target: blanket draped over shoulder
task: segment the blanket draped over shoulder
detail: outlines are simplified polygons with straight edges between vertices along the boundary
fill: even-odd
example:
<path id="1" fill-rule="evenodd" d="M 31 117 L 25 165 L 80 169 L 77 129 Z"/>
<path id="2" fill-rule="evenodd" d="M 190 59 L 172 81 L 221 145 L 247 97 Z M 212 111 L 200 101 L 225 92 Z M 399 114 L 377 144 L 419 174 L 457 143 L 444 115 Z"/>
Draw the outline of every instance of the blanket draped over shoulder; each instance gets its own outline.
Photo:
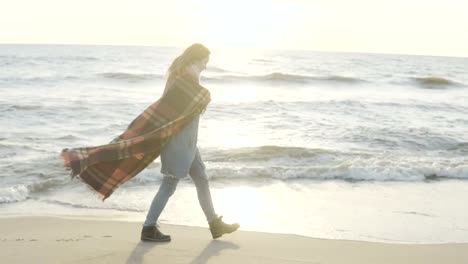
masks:
<path id="1" fill-rule="evenodd" d="M 210 101 L 210 94 L 208 90 L 189 78 L 185 77 L 177 77 L 166 89 L 161 98 L 149 106 L 137 117 L 131 122 L 126 130 L 108 144 L 99 146 L 68 149 L 63 149 L 61 154 L 65 167 L 71 170 L 72 178 L 77 176 L 93 189 L 99 193 L 100 198 L 104 200 L 110 196 L 116 188 L 131 179 L 156 159 L 160 154 L 163 147 L 173 135 L 205 109 Z"/>

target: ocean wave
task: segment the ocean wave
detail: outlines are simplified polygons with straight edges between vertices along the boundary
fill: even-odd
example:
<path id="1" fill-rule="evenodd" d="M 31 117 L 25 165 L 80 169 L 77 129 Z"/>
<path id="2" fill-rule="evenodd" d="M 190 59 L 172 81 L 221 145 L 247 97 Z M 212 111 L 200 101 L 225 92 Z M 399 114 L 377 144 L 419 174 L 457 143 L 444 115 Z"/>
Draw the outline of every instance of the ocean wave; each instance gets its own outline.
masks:
<path id="1" fill-rule="evenodd" d="M 221 73 L 223 73 L 228 72 L 228 71 L 219 67 L 211 66 L 210 66 L 206 69 L 212 72 Z"/>
<path id="2" fill-rule="evenodd" d="M 234 162 L 241 161 L 245 162 L 248 161 L 266 161 L 276 159 L 291 158 L 298 159 L 311 158 L 316 157 L 320 155 L 333 154 L 338 153 L 330 150 L 320 149 L 316 149 L 297 147 L 269 146 L 261 146 L 259 147 L 250 147 L 227 150 L 219 150 L 213 153 L 208 153 L 208 155 L 212 157 L 208 159 L 213 162 L 226 161 Z"/>
<path id="3" fill-rule="evenodd" d="M 95 61 L 100 60 L 99 58 L 90 56 L 71 56 L 67 55 L 65 56 L 13 56 L 13 58 L 27 61 L 28 60 L 34 60 L 50 62 L 59 61 Z"/>
<path id="4" fill-rule="evenodd" d="M 358 78 L 342 76 L 337 75 L 321 76 L 312 76 L 282 73 L 278 72 L 275 72 L 270 74 L 264 75 L 248 75 L 244 76 L 240 75 L 226 75 L 208 78 L 208 80 L 217 81 L 245 81 L 268 82 L 289 82 L 298 83 L 321 82 L 329 82 L 349 84 L 353 84 L 366 82 L 367 81 Z"/>
<path id="5" fill-rule="evenodd" d="M 163 75 L 153 74 L 140 73 L 140 74 L 135 73 L 117 72 L 108 72 L 104 73 L 101 73 L 97 75 L 107 79 L 119 80 L 134 81 L 139 81 L 152 80 L 161 79 L 164 77 Z"/>
<path id="6" fill-rule="evenodd" d="M 359 83 L 368 82 L 365 80 L 361 79 L 352 77 L 340 76 L 334 75 L 333 75 L 321 78 L 318 79 L 329 81 L 347 83 L 351 84 L 354 83 Z"/>
<path id="7" fill-rule="evenodd" d="M 135 212 L 143 212 L 147 210 L 145 209 L 137 209 L 130 206 L 125 206 L 121 204 L 119 205 L 113 205 L 109 203 L 102 203 L 101 206 L 91 205 L 87 204 L 70 202 L 66 201 L 54 200 L 45 199 L 41 200 L 41 201 L 46 203 L 58 205 L 75 208 L 84 209 L 89 209 L 110 210 L 122 211 Z"/>
<path id="8" fill-rule="evenodd" d="M 40 150 L 39 148 L 29 145 L 31 144 L 23 143 L 19 143 L 13 142 L 15 143 L 8 143 L 8 142 L 5 144 L 0 144 L 0 150 L 7 150 L 13 153 L 15 153 L 14 155 L 18 154 L 19 152 L 23 152 L 27 150 Z"/>
<path id="9" fill-rule="evenodd" d="M 226 179 L 251 181 L 264 179 L 269 180 L 280 180 L 284 181 L 295 180 L 311 180 L 315 181 L 340 180 L 351 182 L 370 181 L 379 182 L 392 181 L 415 182 L 439 180 L 451 179 L 468 180 L 468 167 L 461 165 L 444 168 L 437 168 L 428 164 L 421 166 L 416 166 L 409 168 L 404 164 L 394 164 L 388 165 L 383 161 L 379 162 L 386 165 L 372 164 L 353 164 L 348 162 L 344 162 L 334 166 L 330 166 L 317 164 L 309 166 L 261 166 L 255 167 L 251 166 L 225 167 L 217 167 L 208 169 L 208 174 L 212 180 L 222 180 Z"/>
<path id="10" fill-rule="evenodd" d="M 0 203 L 7 203 L 20 202 L 30 198 L 31 195 L 39 195 L 46 192 L 50 191 L 52 189 L 58 189 L 62 186 L 66 185 L 70 182 L 70 178 L 66 175 L 62 176 L 64 177 L 44 179 L 48 177 L 39 175 L 39 177 L 43 179 L 36 179 L 34 182 L 27 184 L 22 184 L 10 187 L 0 188 Z"/>
<path id="11" fill-rule="evenodd" d="M 82 63 L 99 61 L 100 59 L 96 57 L 88 56 L 32 56 L 10 55 L 0 55 L 0 66 L 16 66 L 35 65 L 54 64 L 61 63 L 59 64 L 66 63 L 73 63 L 75 62 Z"/>
<path id="12" fill-rule="evenodd" d="M 55 76 L 44 76 L 22 77 L 5 77 L 0 79 L 2 82 L 10 84 L 30 84 L 37 85 L 38 83 L 45 82 L 50 83 L 64 81 L 80 80 L 82 77 L 71 75 L 61 76 L 57 76 L 53 75 Z"/>
<path id="13" fill-rule="evenodd" d="M 267 63 L 271 63 L 275 61 L 268 59 L 253 59 L 252 62 L 258 62 L 263 64 Z"/>
<path id="14" fill-rule="evenodd" d="M 100 59 L 100 58 L 88 56 L 61 56 L 60 59 L 70 61 L 99 61 Z"/>
<path id="15" fill-rule="evenodd" d="M 61 179 L 62 180 L 56 179 L 49 179 L 44 181 L 40 181 L 29 185 L 27 187 L 30 193 L 40 193 L 48 191 L 53 188 L 58 187 L 64 184 L 69 181 L 68 177 L 66 176 Z"/>
<path id="16" fill-rule="evenodd" d="M 345 152 L 336 150 L 319 149 L 296 147 L 267 146 L 224 150 L 208 150 L 203 153 L 204 159 L 209 165 L 207 169 L 212 178 L 237 178 L 248 179 L 263 178 L 287 180 L 294 179 L 326 180 L 335 179 L 350 181 L 420 181 L 438 179 L 468 179 L 468 166 L 465 161 L 451 158 L 454 152 L 464 153 L 467 149 L 467 143 L 452 144 L 442 144 L 439 149 L 445 151 L 449 145 L 453 148 L 448 153 L 446 158 L 439 158 L 435 160 L 431 158 L 422 158 L 418 156 L 410 156 L 403 158 L 383 153 L 379 154 L 363 151 L 349 151 Z"/>
<path id="17" fill-rule="evenodd" d="M 44 62 L 48 63 L 67 62 L 85 62 L 92 61 L 92 62 L 101 60 L 100 59 L 100 58 L 89 56 L 82 56 L 76 55 L 74 56 L 70 55 L 67 55 L 63 56 L 24 56 L 26 57 L 19 56 L 14 59 L 25 61 L 29 61 Z"/>
<path id="18" fill-rule="evenodd" d="M 81 138 L 73 135 L 68 134 L 70 135 L 67 135 L 55 138 L 57 140 L 63 140 L 68 142 L 69 141 L 73 141 L 78 140 Z"/>
<path id="19" fill-rule="evenodd" d="M 440 88 L 453 87 L 460 86 L 461 84 L 451 80 L 445 78 L 439 77 L 415 77 L 411 79 L 424 88 Z"/>
<path id="20" fill-rule="evenodd" d="M 8 107 L 3 111 L 35 111 L 43 108 L 43 106 L 41 105 L 12 105 Z"/>
<path id="21" fill-rule="evenodd" d="M 213 181 L 226 179 L 250 181 L 261 180 L 282 180 L 286 181 L 299 179 L 316 181 L 341 180 L 352 182 L 359 181 L 426 181 L 451 179 L 468 180 L 468 166 L 465 159 L 441 158 L 434 159 L 430 157 L 424 158 L 417 156 L 410 156 L 404 157 L 391 155 L 383 153 L 379 154 L 359 151 L 351 152 L 343 152 L 330 150 L 269 146 L 254 148 L 245 148 L 229 150 L 209 150 L 203 151 L 204 160 L 207 167 L 207 173 Z M 145 170 L 131 182 L 136 185 L 144 185 L 160 181 L 163 176 L 160 173 L 160 163 L 154 162 L 151 167 Z"/>
<path id="22" fill-rule="evenodd" d="M 27 187 L 23 185 L 19 185 L 17 186 L 0 188 L 0 204 L 7 203 L 19 202 L 28 199 L 29 193 L 29 191 Z"/>
<path id="23" fill-rule="evenodd" d="M 447 149 L 447 150 L 451 151 L 456 154 L 464 154 L 468 155 L 468 142 L 464 142 L 460 143 L 453 145 Z"/>

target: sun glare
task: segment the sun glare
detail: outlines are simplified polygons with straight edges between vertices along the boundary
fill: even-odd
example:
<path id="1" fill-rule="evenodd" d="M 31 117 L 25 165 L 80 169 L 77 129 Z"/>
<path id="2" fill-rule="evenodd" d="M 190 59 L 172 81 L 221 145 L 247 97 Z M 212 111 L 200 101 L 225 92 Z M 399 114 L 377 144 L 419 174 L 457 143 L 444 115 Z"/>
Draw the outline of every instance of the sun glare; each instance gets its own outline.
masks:
<path id="1" fill-rule="evenodd" d="M 240 223 L 242 223 L 244 227 L 252 227 L 261 225 L 263 217 L 261 214 L 269 204 L 261 192 L 251 187 L 233 187 L 223 189 L 223 191 L 218 194 L 216 203 L 221 207 L 222 207 L 226 217 L 234 219 Z"/>
<path id="2" fill-rule="evenodd" d="M 265 47 L 271 47 L 273 43 L 278 44 L 278 32 L 285 32 L 289 25 L 288 21 L 293 21 L 297 11 L 294 4 L 288 3 L 284 1 L 260 0 L 252 1 L 241 0 L 237 1 L 216 1 L 204 0 L 200 18 L 201 22 L 200 29 L 200 37 L 205 41 L 215 46 L 224 47 L 248 48 Z M 289 28 L 289 31 L 294 31 L 294 28 Z"/>

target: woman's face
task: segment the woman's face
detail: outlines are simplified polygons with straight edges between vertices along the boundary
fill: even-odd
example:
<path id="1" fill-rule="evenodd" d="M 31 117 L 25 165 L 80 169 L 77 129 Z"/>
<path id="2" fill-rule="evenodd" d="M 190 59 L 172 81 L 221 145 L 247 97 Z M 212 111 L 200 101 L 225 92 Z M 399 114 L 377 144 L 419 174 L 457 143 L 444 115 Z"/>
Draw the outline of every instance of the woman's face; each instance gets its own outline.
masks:
<path id="1" fill-rule="evenodd" d="M 197 65 L 198 63 L 198 67 L 200 70 L 200 72 L 206 69 L 207 64 L 209 60 L 209 57 L 205 57 L 207 58 L 201 60 L 196 63 Z"/>
<path id="2" fill-rule="evenodd" d="M 206 69 L 207 64 L 209 60 L 209 57 L 206 58 L 195 62 L 191 65 L 187 67 L 189 68 L 187 69 L 189 73 L 197 77 L 199 76 L 202 71 Z"/>

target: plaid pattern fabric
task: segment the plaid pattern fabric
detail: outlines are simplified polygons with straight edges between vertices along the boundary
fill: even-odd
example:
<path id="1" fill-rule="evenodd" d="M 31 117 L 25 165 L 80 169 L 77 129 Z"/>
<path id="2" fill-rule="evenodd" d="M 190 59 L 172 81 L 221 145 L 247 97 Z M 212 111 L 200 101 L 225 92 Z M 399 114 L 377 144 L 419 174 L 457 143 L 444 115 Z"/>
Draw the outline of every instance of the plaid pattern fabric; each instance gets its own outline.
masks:
<path id="1" fill-rule="evenodd" d="M 68 149 L 63 149 L 61 154 L 65 167 L 71 170 L 72 177 L 79 176 L 86 184 L 99 193 L 102 200 L 107 198 L 122 184 L 134 177 L 160 155 L 161 150 L 170 137 L 174 135 L 185 125 L 204 110 L 210 101 L 210 95 L 209 91 L 190 78 L 182 76 L 175 79 L 159 100 L 152 104 L 130 123 L 126 130 L 108 144 L 99 146 Z"/>

